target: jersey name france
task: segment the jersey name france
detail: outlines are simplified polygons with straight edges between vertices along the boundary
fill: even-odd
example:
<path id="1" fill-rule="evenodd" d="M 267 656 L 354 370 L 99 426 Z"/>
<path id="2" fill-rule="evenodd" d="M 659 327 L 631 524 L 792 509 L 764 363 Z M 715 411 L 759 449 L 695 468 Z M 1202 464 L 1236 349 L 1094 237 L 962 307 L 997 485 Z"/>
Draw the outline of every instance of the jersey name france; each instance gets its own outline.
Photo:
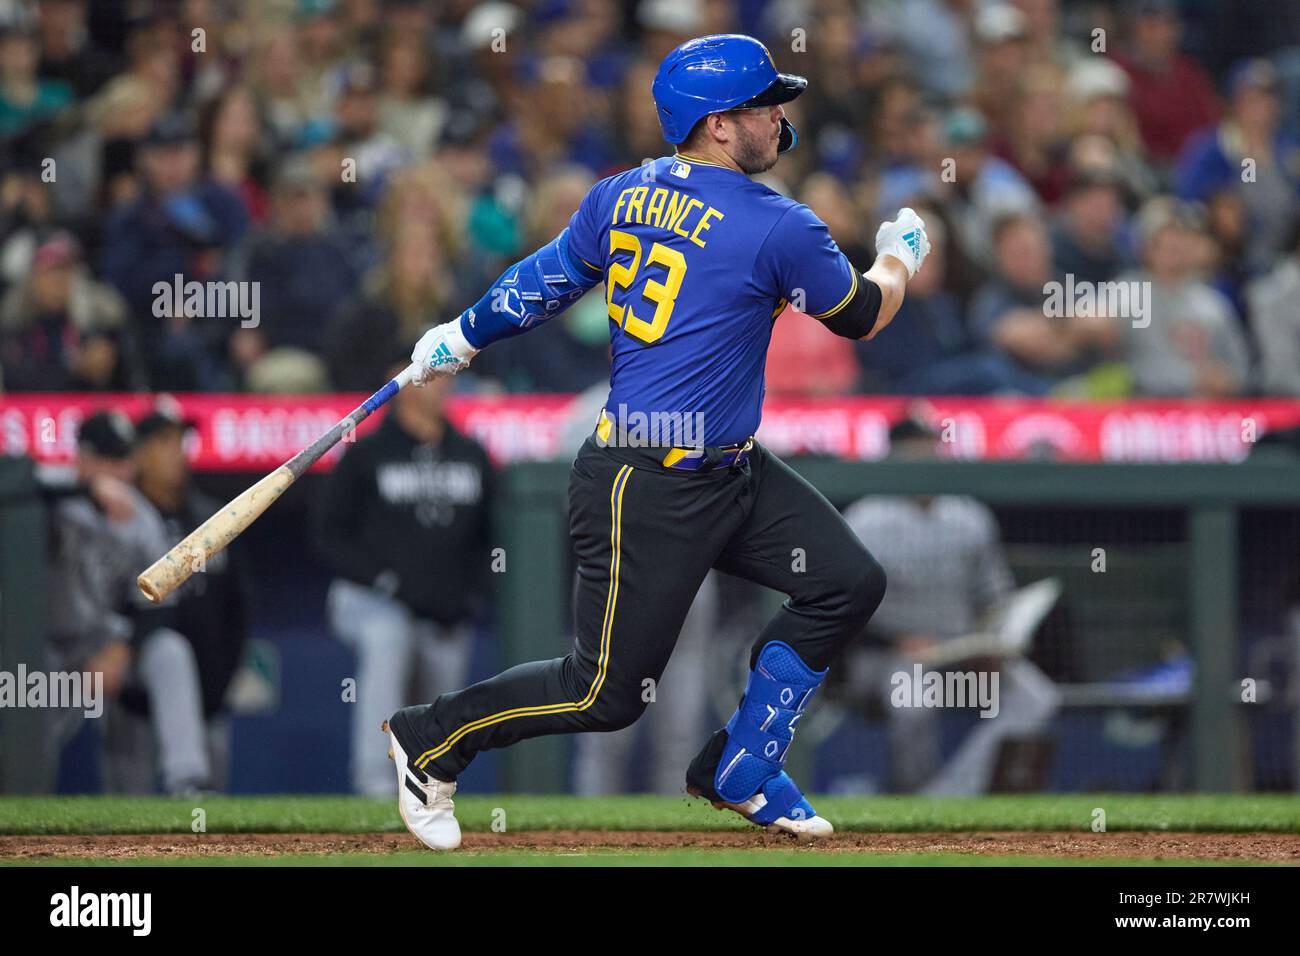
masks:
<path id="1" fill-rule="evenodd" d="M 848 304 L 863 279 L 831 238 L 828 228 L 807 208 L 735 170 L 680 154 L 663 158 L 596 183 L 570 220 L 570 251 L 604 274 L 612 345 L 611 389 L 605 410 L 616 426 L 634 435 L 634 422 L 684 422 L 691 447 L 742 443 L 758 429 L 765 387 L 764 369 L 773 323 L 788 303 L 816 318 L 827 319 Z M 680 438 L 657 442 L 652 430 L 648 444 L 684 444 Z"/>

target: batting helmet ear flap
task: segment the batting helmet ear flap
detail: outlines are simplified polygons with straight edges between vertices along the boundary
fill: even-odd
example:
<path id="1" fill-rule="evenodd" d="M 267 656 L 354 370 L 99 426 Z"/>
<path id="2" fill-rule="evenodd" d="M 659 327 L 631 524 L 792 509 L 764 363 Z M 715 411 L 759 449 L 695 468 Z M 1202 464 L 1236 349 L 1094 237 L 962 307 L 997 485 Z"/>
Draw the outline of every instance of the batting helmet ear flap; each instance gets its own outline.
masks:
<path id="1" fill-rule="evenodd" d="M 786 104 L 795 98 L 807 88 L 807 78 L 790 74 L 778 74 L 776 80 L 762 92 L 739 105 L 733 109 L 744 109 Z M 797 132 L 791 122 L 783 115 L 781 123 L 781 130 L 778 148 L 779 153 L 785 152 L 797 145 Z"/>
<path id="2" fill-rule="evenodd" d="M 796 129 L 793 125 L 784 115 L 781 120 L 781 131 L 778 146 L 778 153 L 783 153 L 793 148 L 797 144 L 798 138 Z"/>

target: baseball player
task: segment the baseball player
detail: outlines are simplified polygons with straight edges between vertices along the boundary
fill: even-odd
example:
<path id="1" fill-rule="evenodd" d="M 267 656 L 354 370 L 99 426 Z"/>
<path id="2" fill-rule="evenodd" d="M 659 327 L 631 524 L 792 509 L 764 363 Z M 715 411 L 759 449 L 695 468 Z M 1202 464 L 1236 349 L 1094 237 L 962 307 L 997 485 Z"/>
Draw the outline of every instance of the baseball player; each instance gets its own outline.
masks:
<path id="1" fill-rule="evenodd" d="M 524 664 L 427 705 L 403 708 L 384 723 L 397 769 L 399 808 L 408 829 L 432 849 L 456 848 L 461 838 L 452 800 L 458 776 L 478 752 L 539 735 L 614 730 L 631 725 L 646 707 L 646 680 L 659 680 L 698 588 L 711 567 L 783 591 L 789 598 L 753 644 L 749 681 L 736 713 L 708 740 L 686 770 L 687 789 L 760 825 L 817 837 L 833 832 L 782 768 L 798 721 L 844 643 L 860 631 L 885 594 L 885 573 L 838 513 L 815 489 L 754 440 L 763 402 L 765 357 L 773 322 L 789 302 L 841 336 L 870 339 L 890 322 L 929 249 L 923 221 L 908 208 L 878 230 L 876 261 L 864 275 L 848 261 L 813 212 L 750 178 L 771 168 L 798 138 L 782 107 L 805 90 L 807 79 L 778 72 L 766 47 L 746 35 L 715 35 L 689 41 L 666 56 L 651 87 L 664 136 L 678 151 L 595 184 L 558 237 L 504 272 L 475 305 L 424 335 L 412 354 L 417 379 L 458 373 L 485 347 L 545 323 L 604 280 L 612 343 L 611 390 L 604 410 L 572 466 L 569 495 L 571 536 L 577 563 L 574 648 L 566 657 Z"/>

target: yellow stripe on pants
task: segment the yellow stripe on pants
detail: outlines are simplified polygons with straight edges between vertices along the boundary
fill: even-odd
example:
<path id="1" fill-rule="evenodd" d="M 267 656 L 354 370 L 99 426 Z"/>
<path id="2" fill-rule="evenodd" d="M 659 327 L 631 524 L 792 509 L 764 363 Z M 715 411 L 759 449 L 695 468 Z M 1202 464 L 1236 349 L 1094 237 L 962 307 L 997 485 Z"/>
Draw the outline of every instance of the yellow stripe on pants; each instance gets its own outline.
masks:
<path id="1" fill-rule="evenodd" d="M 586 710 L 595 701 L 607 673 L 613 623 L 618 594 L 621 553 L 621 514 L 623 494 L 634 467 L 624 464 L 616 475 L 611 491 L 611 546 L 610 583 L 601 635 L 597 674 L 584 698 L 578 701 L 518 708 L 490 715 L 462 726 L 436 747 L 422 753 L 415 761 L 416 766 L 422 769 L 431 761 L 446 753 L 458 741 L 467 734 L 518 717 L 536 716 Z"/>

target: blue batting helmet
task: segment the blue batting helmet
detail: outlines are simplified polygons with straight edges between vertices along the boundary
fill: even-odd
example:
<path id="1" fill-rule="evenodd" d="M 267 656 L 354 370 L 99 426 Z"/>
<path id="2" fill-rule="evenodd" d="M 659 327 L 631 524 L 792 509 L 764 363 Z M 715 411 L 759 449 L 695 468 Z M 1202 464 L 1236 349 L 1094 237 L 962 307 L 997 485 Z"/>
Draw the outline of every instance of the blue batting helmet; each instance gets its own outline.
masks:
<path id="1" fill-rule="evenodd" d="M 653 82 L 652 91 L 664 136 L 670 143 L 679 144 L 685 140 L 698 121 L 709 114 L 730 110 L 783 104 L 797 97 L 807 86 L 807 78 L 778 72 L 766 47 L 753 37 L 736 34 L 722 34 L 693 39 L 676 48 L 664 59 Z M 797 138 L 793 125 L 783 118 L 779 151 L 783 152 L 795 146 Z"/>

